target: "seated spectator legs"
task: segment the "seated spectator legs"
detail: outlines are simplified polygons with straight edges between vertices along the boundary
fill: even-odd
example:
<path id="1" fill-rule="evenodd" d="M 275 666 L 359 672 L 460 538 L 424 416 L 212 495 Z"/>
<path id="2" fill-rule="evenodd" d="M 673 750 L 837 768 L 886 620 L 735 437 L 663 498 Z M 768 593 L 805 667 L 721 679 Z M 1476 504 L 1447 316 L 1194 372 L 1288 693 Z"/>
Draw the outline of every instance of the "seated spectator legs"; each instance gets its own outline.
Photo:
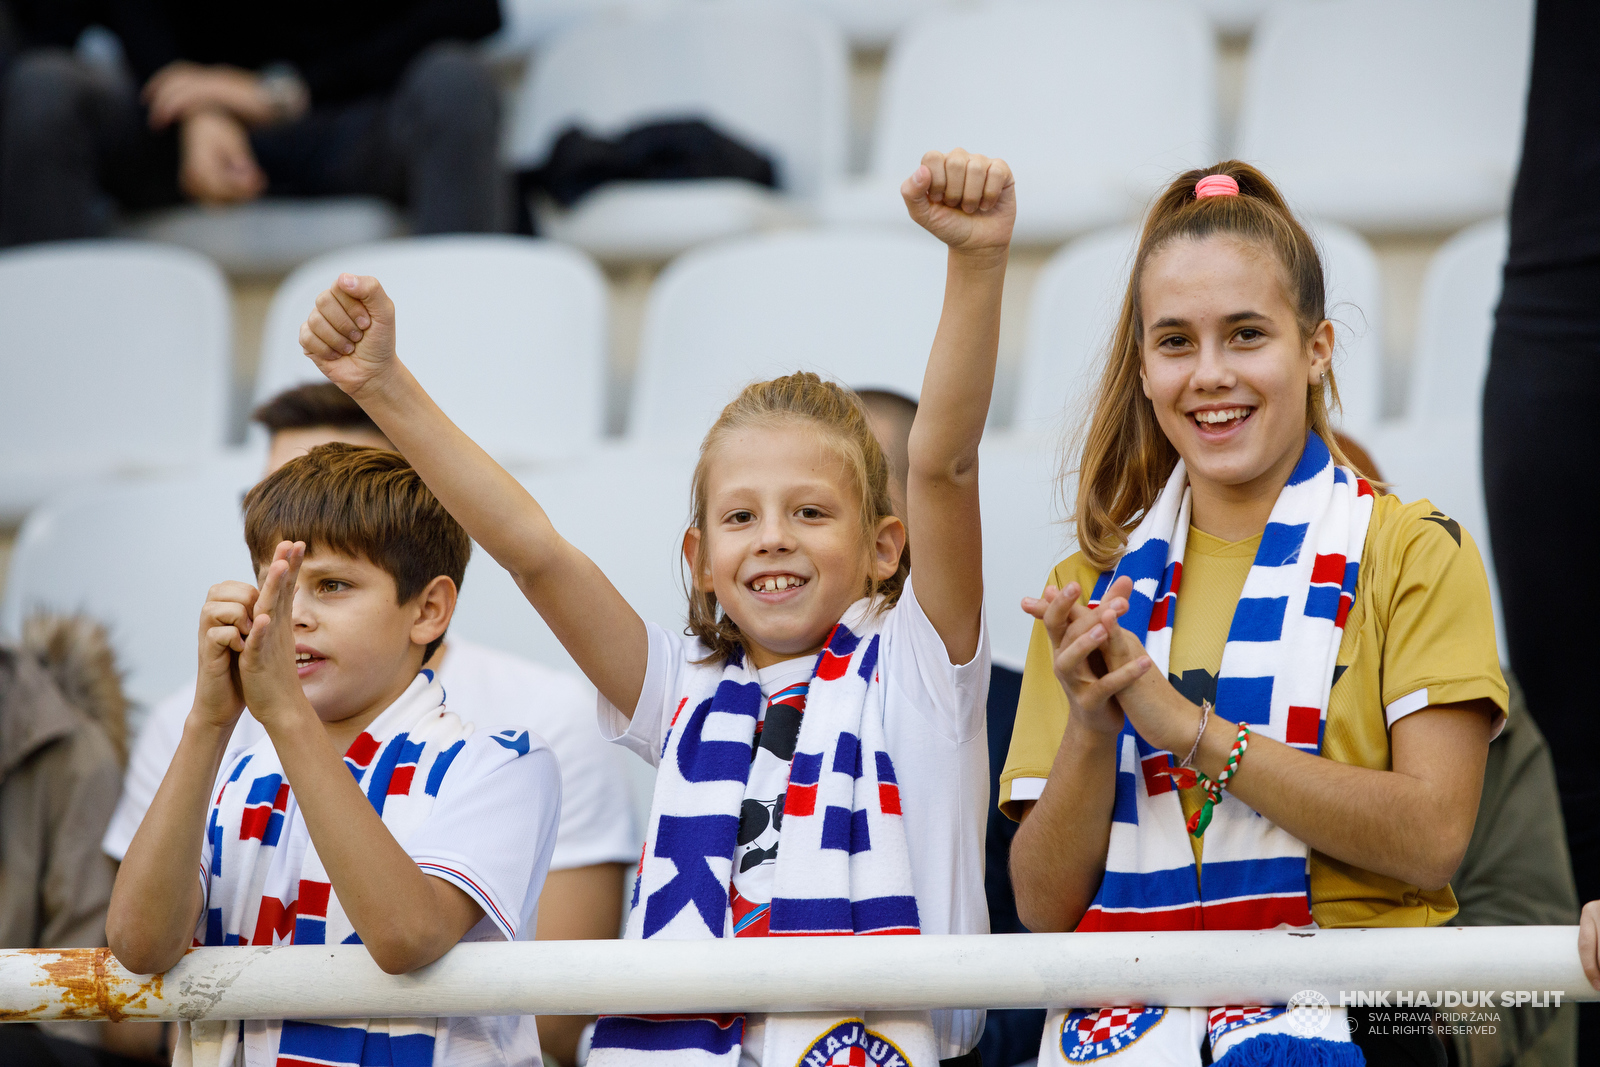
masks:
<path id="1" fill-rule="evenodd" d="M 20 56 L 8 71 L 0 97 L 5 112 L 0 117 L 0 245 L 103 236 L 112 224 L 113 197 L 128 208 L 146 208 L 178 203 L 179 140 L 174 129 L 157 134 L 149 130 L 132 81 L 111 71 L 91 65 L 62 49 L 43 49 Z"/>
<path id="2" fill-rule="evenodd" d="M 250 141 L 269 179 L 269 192 L 281 195 L 379 195 L 408 206 L 414 233 L 493 232 L 502 229 L 508 203 L 506 185 L 497 159 L 499 96 L 486 66 L 464 45 L 440 42 L 413 58 L 392 93 L 329 106 L 316 106 L 297 122 L 255 130 Z"/>

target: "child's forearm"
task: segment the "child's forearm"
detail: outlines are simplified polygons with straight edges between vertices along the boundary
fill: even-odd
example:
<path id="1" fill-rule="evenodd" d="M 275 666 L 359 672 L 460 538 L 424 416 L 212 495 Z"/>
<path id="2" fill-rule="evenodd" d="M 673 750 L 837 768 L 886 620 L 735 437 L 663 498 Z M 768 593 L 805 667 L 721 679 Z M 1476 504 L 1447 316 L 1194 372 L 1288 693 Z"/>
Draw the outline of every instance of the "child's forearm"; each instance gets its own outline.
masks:
<path id="1" fill-rule="evenodd" d="M 950 251 L 944 308 L 926 371 L 922 395 L 910 435 L 907 504 L 918 601 L 944 643 L 950 663 L 968 663 L 978 650 L 983 585 L 977 454 L 991 397 L 998 345 L 1001 301 L 1007 252 L 1004 247 L 978 254 Z"/>
<path id="2" fill-rule="evenodd" d="M 167 772 L 124 857 L 115 882 L 106 920 L 107 943 L 120 962 L 134 973 L 162 973 L 176 963 L 191 944 L 204 903 L 199 877 L 201 850 L 213 787 L 232 727 L 220 727 L 191 714 Z"/>
<path id="3" fill-rule="evenodd" d="M 346 766 L 314 712 L 306 705 L 293 714 L 274 714 L 263 718 L 294 794 L 298 809 L 345 913 L 376 963 L 389 974 L 405 973 L 435 961 L 460 940 L 482 915 L 481 909 L 457 888 L 424 874 L 391 834 Z"/>
<path id="4" fill-rule="evenodd" d="M 1091 904 L 1104 875 L 1114 800 L 1118 736 L 1079 728 L 1070 718 L 1042 795 L 1025 815 L 1011 846 L 1011 873 L 1020 919 L 1034 932 L 1058 932 L 1073 929 Z"/>
<path id="5" fill-rule="evenodd" d="M 991 401 L 1000 332 L 1001 306 L 1007 258 L 1006 249 L 976 253 L 949 252 L 945 297 L 941 318 L 925 372 L 918 412 L 909 440 L 910 477 L 925 480 L 949 480 L 970 469 L 983 433 Z"/>
<path id="6" fill-rule="evenodd" d="M 649 645 L 643 621 L 593 562 L 559 534 L 531 494 L 448 418 L 398 359 L 391 372 L 355 396 L 465 531 L 513 576 L 521 590 L 597 689 L 615 706 L 631 716 L 642 689 Z"/>
<path id="7" fill-rule="evenodd" d="M 505 568 L 518 578 L 535 575 L 550 564 L 562 541 L 540 506 L 517 480 L 451 421 L 398 358 L 389 373 L 376 380 L 355 397 L 466 532 Z"/>

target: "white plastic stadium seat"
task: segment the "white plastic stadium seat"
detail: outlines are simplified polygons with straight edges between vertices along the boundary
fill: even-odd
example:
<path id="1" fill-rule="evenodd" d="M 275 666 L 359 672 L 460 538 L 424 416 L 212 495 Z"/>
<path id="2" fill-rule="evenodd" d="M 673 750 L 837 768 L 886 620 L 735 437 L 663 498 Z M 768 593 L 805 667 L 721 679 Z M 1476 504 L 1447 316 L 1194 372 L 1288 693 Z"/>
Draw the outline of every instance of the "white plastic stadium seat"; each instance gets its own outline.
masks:
<path id="1" fill-rule="evenodd" d="M 606 371 L 606 287 L 599 269 L 582 253 L 557 243 L 512 236 L 442 236 L 406 239 L 341 250 L 305 263 L 285 280 L 273 298 L 264 329 L 254 402 L 261 402 L 296 384 L 325 380 L 299 345 L 299 331 L 319 295 L 344 272 L 376 276 L 397 305 L 398 350 L 403 360 L 446 411 L 476 442 L 505 463 L 541 459 L 583 450 L 597 442 L 603 432 L 603 394 Z"/>
<path id="2" fill-rule="evenodd" d="M 1193 0 L 1220 33 L 1231 35 L 1241 35 L 1249 33 L 1272 3 L 1282 0 Z"/>
<path id="3" fill-rule="evenodd" d="M 663 260 L 699 242 L 789 222 L 805 214 L 823 182 L 842 173 L 846 148 L 847 48 L 836 27 L 820 16 L 791 8 L 726 2 L 687 6 L 656 13 L 596 19 L 560 35 L 548 46 L 523 90 L 510 135 L 510 156 L 519 167 L 539 165 L 563 130 L 575 125 L 598 136 L 615 136 L 643 123 L 697 117 L 774 160 L 779 191 L 736 180 L 618 183 L 599 189 L 569 210 L 540 211 L 542 232 L 609 260 Z"/>
<path id="4" fill-rule="evenodd" d="M 608 444 L 580 458 L 515 472 L 546 512 L 560 534 L 594 561 L 643 618 L 677 633 L 684 627 L 687 603 L 680 575 L 681 539 L 689 517 L 691 479 L 696 456 L 693 450 Z M 571 659 L 506 572 L 480 548 L 475 547 L 452 632 L 562 669 L 577 670 Z M 618 522 L 616 508 L 596 505 L 600 496 L 627 502 L 628 522 Z"/>
<path id="5" fill-rule="evenodd" d="M 1407 500 L 1424 497 L 1472 533 L 1488 571 L 1502 651 L 1505 645 L 1489 537 L 1481 467 L 1481 404 L 1492 336 L 1494 311 L 1499 299 L 1508 238 L 1505 220 L 1495 219 L 1468 228 L 1445 243 L 1434 255 L 1425 275 L 1418 321 L 1418 336 L 1406 416 L 1396 424 L 1384 427 L 1370 446 L 1375 461 L 1395 492 Z"/>
<path id="6" fill-rule="evenodd" d="M 1042 2 L 995 3 L 972 12 L 930 14 L 907 29 L 891 46 L 883 80 L 877 130 L 867 176 L 832 188 L 823 209 L 831 221 L 909 224 L 898 188 L 928 150 L 960 148 L 1006 159 L 1017 177 L 1017 242 L 1052 245 L 1083 231 L 1137 217 L 1150 195 L 1178 169 L 1213 162 L 1216 123 L 1214 41 L 1198 8 L 1181 0 L 1124 0 L 1115 4 L 1081 0 Z M 980 78 L 963 78 L 961 72 L 983 72 Z"/>
<path id="7" fill-rule="evenodd" d="M 79 240 L 0 253 L 0 466 L 0 522 L 15 522 L 29 508 L 69 480 L 183 464 L 224 445 L 231 337 L 229 296 L 223 276 L 214 264 L 191 251 L 135 242 Z"/>
<path id="8" fill-rule="evenodd" d="M 646 313 L 628 430 L 630 439 L 697 445 L 724 405 L 749 381 L 809 369 L 859 388 L 883 388 L 916 398 L 940 315 L 946 266 L 945 248 L 929 235 L 876 230 L 846 231 L 820 229 L 739 239 L 690 252 L 664 271 L 652 291 Z"/>
<path id="9" fill-rule="evenodd" d="M 1041 273 L 1033 291 L 1015 426 L 1034 432 L 1058 432 L 1087 417 L 1121 305 L 1138 237 L 1136 228 L 1122 227 L 1083 237 L 1052 257 Z M 1336 341 L 1335 370 L 1344 409 L 1338 425 L 1360 439 L 1378 424 L 1382 413 L 1382 288 L 1375 254 L 1361 237 L 1337 224 L 1321 223 L 1311 227 L 1324 257 L 1327 313 L 1334 322 Z"/>
<path id="10" fill-rule="evenodd" d="M 983 539 L 985 605 L 994 663 L 1019 671 L 1023 669 L 1033 621 L 1018 605 L 1022 596 L 1038 596 L 1052 567 L 1077 549 L 1073 528 L 1062 521 L 1074 501 L 1063 496 L 1060 474 L 1060 451 L 1053 436 L 1023 434 L 1002 434 L 987 436 L 980 447 L 979 472 Z"/>
<path id="11" fill-rule="evenodd" d="M 1265 168 L 1298 210 L 1376 233 L 1448 230 L 1505 211 L 1519 153 L 1532 23 L 1531 0 L 1464 0 L 1446 5 L 1429 0 L 1325 0 L 1274 5 L 1259 24 L 1250 56 L 1240 122 L 1239 156 Z"/>
<path id="12" fill-rule="evenodd" d="M 501 0 L 502 28 L 484 42 L 489 55 L 497 57 L 526 56 L 558 34 L 581 22 L 632 10 L 662 10 L 681 5 L 689 0 Z"/>
<path id="13" fill-rule="evenodd" d="M 833 19 L 841 28 L 853 46 L 866 49 L 883 48 L 904 27 L 941 9 L 975 7 L 980 0 L 789 0 L 794 3 L 815 9 Z"/>
<path id="14" fill-rule="evenodd" d="M 0 615 L 0 629 L 15 636 L 25 618 L 34 611 L 83 612 L 107 624 L 128 697 L 146 708 L 194 677 L 199 613 L 211 585 L 226 580 L 253 581 L 240 510 L 243 494 L 260 474 L 261 455 L 242 451 L 188 474 L 83 487 L 54 497 L 35 509 L 21 528 L 11 560 Z"/>
<path id="15" fill-rule="evenodd" d="M 243 204 L 226 206 L 185 205 L 137 216 L 120 228 L 126 236 L 184 246 L 209 256 L 230 273 L 240 275 L 280 275 L 311 258 L 337 248 L 391 238 L 403 232 L 405 226 L 398 211 L 386 201 L 371 197 L 329 197 L 325 198 L 266 198 Z"/>

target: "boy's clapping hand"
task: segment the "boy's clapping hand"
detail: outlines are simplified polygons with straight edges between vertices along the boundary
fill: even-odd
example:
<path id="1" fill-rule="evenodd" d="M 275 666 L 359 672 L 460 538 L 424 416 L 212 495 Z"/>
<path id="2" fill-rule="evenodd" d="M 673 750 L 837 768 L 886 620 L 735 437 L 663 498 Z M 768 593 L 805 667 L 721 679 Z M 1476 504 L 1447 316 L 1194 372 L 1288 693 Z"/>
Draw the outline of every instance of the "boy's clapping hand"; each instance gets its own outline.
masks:
<path id="1" fill-rule="evenodd" d="M 283 541 L 278 545 L 256 600 L 250 628 L 238 656 L 238 670 L 242 695 L 258 720 L 270 727 L 279 713 L 296 705 L 309 706 L 300 684 L 296 668 L 293 606 L 299 570 L 305 555 L 305 543 Z"/>
<path id="2" fill-rule="evenodd" d="M 229 581 L 212 586 L 202 609 L 199 626 L 199 666 L 197 677 L 195 706 L 208 724 L 230 730 L 246 706 L 239 674 L 238 655 L 244 649 L 246 636 L 250 633 L 258 592 L 255 587 L 243 582 Z"/>
<path id="3" fill-rule="evenodd" d="M 302 348 L 324 374 L 347 394 L 359 398 L 363 390 L 383 376 L 395 363 L 395 308 L 376 278 L 342 273 L 333 286 L 318 296 L 314 308 L 301 328 L 299 339 Z"/>
<path id="4" fill-rule="evenodd" d="M 1016 211 L 1014 181 L 1008 165 L 1002 160 L 971 154 L 959 148 L 947 153 L 928 151 L 917 169 L 903 182 L 901 193 L 914 220 L 957 252 L 976 254 L 1004 252 L 1010 243 Z"/>

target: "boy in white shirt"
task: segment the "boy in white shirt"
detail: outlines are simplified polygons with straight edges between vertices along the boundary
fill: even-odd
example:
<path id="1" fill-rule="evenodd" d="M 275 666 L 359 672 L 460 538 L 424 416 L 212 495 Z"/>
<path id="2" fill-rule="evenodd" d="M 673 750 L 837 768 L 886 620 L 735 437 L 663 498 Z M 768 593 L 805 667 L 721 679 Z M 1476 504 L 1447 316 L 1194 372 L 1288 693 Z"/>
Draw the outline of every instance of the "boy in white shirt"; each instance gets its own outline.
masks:
<path id="1" fill-rule="evenodd" d="M 624 754 L 602 739 L 592 724 L 593 689 L 576 676 L 452 635 L 430 658 L 429 665 L 448 695 L 450 709 L 467 722 L 528 729 L 546 741 L 563 771 L 561 816 L 534 937 L 545 941 L 616 937 L 622 912 L 624 878 L 639 855 L 641 834 L 631 805 Z M 393 446 L 364 411 L 335 385 L 323 381 L 287 389 L 256 408 L 251 419 L 270 433 L 264 477 L 318 445 L 340 442 L 389 450 Z M 178 747 L 196 692 L 192 682 L 153 706 L 130 752 L 122 793 L 102 841 L 103 852 L 121 862 Z M 540 1016 L 538 1026 L 542 1051 L 567 1067 L 574 1064 L 582 1030 L 592 1017 Z M 265 733 L 247 710 L 236 723 L 223 762 L 227 766 Z"/>
<path id="2" fill-rule="evenodd" d="M 475 729 L 445 708 L 443 689 L 424 666 L 444 638 L 471 543 L 407 464 L 393 453 L 334 444 L 314 449 L 261 482 L 245 499 L 246 537 L 262 586 L 227 581 L 213 587 L 201 615 L 196 697 L 171 765 L 123 860 L 107 917 L 108 944 L 128 969 L 148 974 L 169 969 L 189 945 L 364 944 L 381 968 L 398 975 L 432 963 L 460 940 L 527 940 L 553 847 L 560 803 L 560 773 L 548 746 L 524 729 Z M 531 1017 L 450 1019 L 275 1020 L 183 1026 L 176 1063 L 270 1067 L 282 1057 L 332 1064 L 525 1064 L 541 1056 Z M 247 704 L 267 735 L 224 766 L 229 735 Z"/>

